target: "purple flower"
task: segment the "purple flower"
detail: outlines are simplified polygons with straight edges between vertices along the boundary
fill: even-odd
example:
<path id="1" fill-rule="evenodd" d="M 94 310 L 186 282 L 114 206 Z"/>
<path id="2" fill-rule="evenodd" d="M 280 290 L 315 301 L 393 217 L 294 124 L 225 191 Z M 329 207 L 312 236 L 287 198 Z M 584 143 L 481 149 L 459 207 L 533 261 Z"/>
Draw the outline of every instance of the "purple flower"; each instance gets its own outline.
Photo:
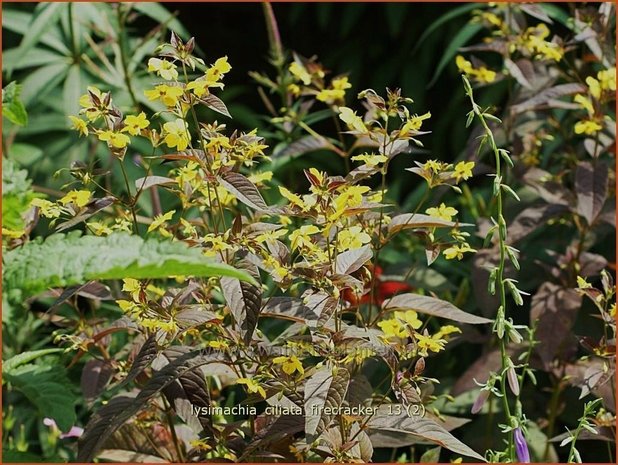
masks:
<path id="1" fill-rule="evenodd" d="M 530 463 L 530 456 L 527 444 L 522 431 L 520 427 L 514 429 L 514 435 L 515 447 L 517 456 L 520 463 Z"/>
<path id="2" fill-rule="evenodd" d="M 60 439 L 69 438 L 74 438 L 72 437 L 78 438 L 82 435 L 84 431 L 82 427 L 74 426 L 66 433 L 61 433 L 59 437 Z M 56 423 L 54 419 L 48 418 L 44 418 L 43 422 L 45 426 L 49 427 L 53 430 L 57 430 L 58 428 Z"/>

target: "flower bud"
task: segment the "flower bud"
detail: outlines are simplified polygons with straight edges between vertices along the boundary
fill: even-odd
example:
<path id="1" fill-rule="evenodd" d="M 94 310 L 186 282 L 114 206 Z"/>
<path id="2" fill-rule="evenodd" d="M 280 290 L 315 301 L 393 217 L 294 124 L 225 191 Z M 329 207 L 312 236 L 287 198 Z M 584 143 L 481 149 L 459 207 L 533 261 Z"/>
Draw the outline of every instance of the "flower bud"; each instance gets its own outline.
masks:
<path id="1" fill-rule="evenodd" d="M 490 393 L 491 392 L 487 389 L 482 389 L 480 392 L 471 409 L 471 413 L 473 414 L 477 414 L 482 408 L 489 397 Z"/>
<path id="2" fill-rule="evenodd" d="M 520 463 L 530 463 L 530 456 L 527 444 L 522 431 L 521 428 L 518 427 L 514 429 L 514 439 L 516 452 L 518 459 Z"/>
<path id="3" fill-rule="evenodd" d="M 509 386 L 511 390 L 515 396 L 519 396 L 520 392 L 520 389 L 518 380 L 516 372 L 514 367 L 511 363 L 507 370 L 507 378 Z"/>

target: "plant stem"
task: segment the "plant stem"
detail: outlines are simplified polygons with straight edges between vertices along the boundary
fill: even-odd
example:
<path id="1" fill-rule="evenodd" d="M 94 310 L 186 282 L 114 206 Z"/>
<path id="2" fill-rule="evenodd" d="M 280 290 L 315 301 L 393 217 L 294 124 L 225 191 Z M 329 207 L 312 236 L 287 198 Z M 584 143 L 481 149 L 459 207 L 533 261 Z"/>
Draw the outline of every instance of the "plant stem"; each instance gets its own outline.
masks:
<path id="1" fill-rule="evenodd" d="M 121 10 L 121 4 L 117 4 L 117 16 L 119 29 L 118 36 L 118 45 L 121 64 L 123 71 L 124 81 L 131 99 L 135 108 L 139 109 L 140 106 L 135 94 L 128 69 L 127 53 L 126 30 L 125 23 L 126 17 Z"/>
<path id="2" fill-rule="evenodd" d="M 138 223 L 136 214 L 135 209 L 135 204 L 131 193 L 129 180 L 127 174 L 124 164 L 122 160 L 118 159 L 120 164 L 121 169 L 125 183 L 129 200 L 127 205 L 128 205 L 131 211 L 132 216 L 133 220 L 134 231 L 136 235 L 139 234 L 138 227 Z"/>
<path id="3" fill-rule="evenodd" d="M 496 278 L 496 283 L 498 284 L 500 300 L 500 308 L 496 317 L 496 321 L 498 325 L 504 325 L 507 305 L 506 304 L 506 288 L 504 278 L 504 273 L 506 262 L 506 223 L 503 214 L 503 208 L 502 187 L 493 190 L 497 205 L 500 258 Z M 472 89 L 467 81 L 467 93 L 471 102 L 474 114 L 480 122 L 485 132 L 485 137 L 489 142 L 495 158 L 496 170 L 495 175 L 499 183 L 502 176 L 501 156 L 494 137 L 493 133 L 488 125 L 484 114 L 474 100 Z M 507 421 L 507 426 L 512 426 L 511 421 L 512 417 L 508 399 L 506 386 L 507 382 L 506 378 L 507 368 L 509 365 L 509 358 L 506 345 L 507 339 L 503 333 L 499 340 L 502 368 L 500 377 L 500 381 L 503 406 Z M 508 435 L 508 447 L 507 451 L 510 461 L 515 461 L 515 456 L 513 432 L 511 430 Z"/>

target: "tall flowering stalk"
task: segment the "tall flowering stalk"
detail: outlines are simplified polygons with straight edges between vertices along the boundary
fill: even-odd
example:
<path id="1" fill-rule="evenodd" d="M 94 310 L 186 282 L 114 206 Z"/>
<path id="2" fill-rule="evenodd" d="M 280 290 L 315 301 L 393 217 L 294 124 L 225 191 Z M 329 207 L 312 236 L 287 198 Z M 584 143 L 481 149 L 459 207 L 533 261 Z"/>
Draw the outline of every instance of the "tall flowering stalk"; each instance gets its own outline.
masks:
<path id="1" fill-rule="evenodd" d="M 475 101 L 470 83 L 466 76 L 462 75 L 465 90 L 472 104 L 472 109 L 468 114 L 467 126 L 471 124 L 476 117 L 484 130 L 480 145 L 488 144 L 494 156 L 496 170 L 494 175 L 493 194 L 496 204 L 496 218 L 491 218 L 493 224 L 486 236 L 485 243 L 490 244 L 497 230 L 498 235 L 499 263 L 490 270 L 488 287 L 491 294 L 499 293 L 500 301 L 493 328 L 498 338 L 501 357 L 501 373 L 491 375 L 481 394 L 483 399 L 487 398 L 485 391 L 492 392 L 501 398 L 507 422 L 502 429 L 508 436 L 508 447 L 505 454 L 510 461 L 515 461 L 516 455 L 523 461 L 521 455 L 525 441 L 520 427 L 523 417 L 519 400 L 521 379 L 516 375 L 518 366 L 514 364 L 507 351 L 507 345 L 509 340 L 517 344 L 522 342 L 522 337 L 517 330 L 520 326 L 514 326 L 511 318 L 507 319 L 507 288 L 517 306 L 522 306 L 524 292 L 517 288 L 515 280 L 504 276 L 507 260 L 519 271 L 518 250 L 507 244 L 507 225 L 504 216 L 504 192 L 519 202 L 519 197 L 503 180 L 505 176 L 503 162 L 512 167 L 513 163 L 507 150 L 499 148 L 487 121 L 501 123 L 500 119 L 482 109 Z M 515 410 L 512 412 L 507 389 L 507 384 L 515 401 Z M 481 409 L 476 402 L 473 410 L 477 412 Z M 494 382 L 499 382 L 499 389 L 494 387 Z"/>

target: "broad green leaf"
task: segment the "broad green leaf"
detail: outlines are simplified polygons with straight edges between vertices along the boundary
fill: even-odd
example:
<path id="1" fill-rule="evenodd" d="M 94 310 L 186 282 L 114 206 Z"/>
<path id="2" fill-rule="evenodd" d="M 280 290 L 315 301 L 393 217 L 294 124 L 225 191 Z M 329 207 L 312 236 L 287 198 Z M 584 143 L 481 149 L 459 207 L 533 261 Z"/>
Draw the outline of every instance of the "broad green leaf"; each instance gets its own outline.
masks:
<path id="1" fill-rule="evenodd" d="M 473 324 L 482 324 L 491 323 L 492 320 L 464 312 L 450 303 L 436 298 L 410 293 L 400 294 L 390 299 L 386 300 L 383 306 L 383 310 L 414 310 L 420 313 L 448 319 L 462 323 Z"/>
<path id="2" fill-rule="evenodd" d="M 43 150 L 35 145 L 24 143 L 14 143 L 9 146 L 8 153 L 9 157 L 19 162 L 20 165 L 28 166 L 40 159 L 43 155 Z"/>
<path id="3" fill-rule="evenodd" d="M 4 463 L 39 463 L 45 461 L 42 457 L 30 452 L 24 452 L 16 450 L 3 448 L 2 456 Z"/>
<path id="4" fill-rule="evenodd" d="M 29 364 L 17 368 L 8 373 L 3 373 L 4 379 L 21 392 L 37 407 L 41 415 L 54 419 L 60 430 L 66 432 L 75 424 L 76 418 L 74 405 L 77 399 L 71 391 L 72 386 L 65 373 L 63 368 L 58 366 L 48 367 Z"/>
<path id="5" fill-rule="evenodd" d="M 20 99 L 22 89 L 22 85 L 18 84 L 14 81 L 6 86 L 2 91 L 2 113 L 8 120 L 17 125 L 24 126 L 28 124 L 28 117 L 24 105 Z"/>
<path id="6" fill-rule="evenodd" d="M 481 30 L 483 26 L 477 23 L 468 23 L 459 30 L 446 49 L 440 60 L 432 78 L 427 87 L 431 87 L 437 80 L 446 66 L 454 59 L 460 47 L 464 45 L 475 35 Z"/>
<path id="7" fill-rule="evenodd" d="M 155 239 L 144 240 L 140 237 L 124 233 L 113 234 L 106 237 L 82 236 L 77 232 L 68 234 L 54 234 L 43 241 L 31 242 L 19 248 L 4 253 L 3 288 L 14 301 L 38 294 L 52 287 L 61 287 L 84 283 L 91 280 L 132 278 L 141 279 L 154 279 L 180 275 L 187 276 L 227 276 L 250 282 L 256 282 L 249 274 L 225 264 L 213 262 L 204 257 L 198 249 L 192 249 L 179 242 L 161 242 Z"/>
<path id="8" fill-rule="evenodd" d="M 62 11 L 67 8 L 67 4 L 63 3 L 49 3 L 39 5 L 32 17 L 27 29 L 24 33 L 22 40 L 19 46 L 17 55 L 18 59 L 15 65 L 19 64 L 27 52 L 37 44 L 48 29 L 56 25 L 58 19 Z M 13 67 L 13 63 L 7 63 L 6 72 L 10 74 Z"/>
<path id="9" fill-rule="evenodd" d="M 24 352 L 14 356 L 7 360 L 3 361 L 2 368 L 3 376 L 12 374 L 14 370 L 20 366 L 30 362 L 36 359 L 45 355 L 61 352 L 63 351 L 63 349 L 57 348 L 51 348 L 49 349 L 44 349 L 33 351 Z"/>

